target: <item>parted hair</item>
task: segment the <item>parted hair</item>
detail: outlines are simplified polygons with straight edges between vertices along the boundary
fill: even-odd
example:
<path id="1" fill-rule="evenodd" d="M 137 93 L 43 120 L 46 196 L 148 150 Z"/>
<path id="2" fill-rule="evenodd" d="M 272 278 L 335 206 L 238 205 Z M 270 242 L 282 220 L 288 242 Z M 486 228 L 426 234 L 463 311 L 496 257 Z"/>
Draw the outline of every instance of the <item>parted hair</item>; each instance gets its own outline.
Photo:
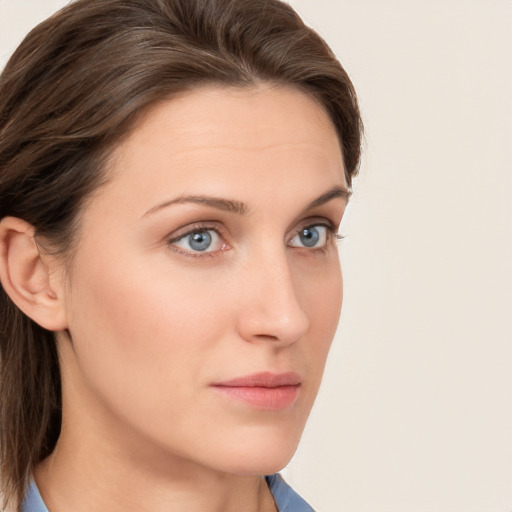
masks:
<path id="1" fill-rule="evenodd" d="M 109 155 L 146 109 L 181 92 L 208 84 L 247 87 L 263 82 L 295 87 L 314 97 L 329 114 L 340 140 L 348 185 L 357 171 L 360 157 L 362 125 L 356 97 L 351 81 L 332 51 L 317 33 L 305 25 L 290 6 L 278 0 L 78 0 L 70 4 L 32 30 L 13 54 L 0 76 L 0 219 L 9 216 L 20 218 L 32 225 L 38 238 L 59 255 L 71 257 L 76 230 L 84 203 L 93 191 L 107 180 L 106 163 Z M 0 490 L 5 502 L 18 509 L 33 468 L 53 451 L 60 432 L 61 418 L 61 387 L 58 354 L 53 333 L 42 328 L 21 312 L 0 286 Z"/>

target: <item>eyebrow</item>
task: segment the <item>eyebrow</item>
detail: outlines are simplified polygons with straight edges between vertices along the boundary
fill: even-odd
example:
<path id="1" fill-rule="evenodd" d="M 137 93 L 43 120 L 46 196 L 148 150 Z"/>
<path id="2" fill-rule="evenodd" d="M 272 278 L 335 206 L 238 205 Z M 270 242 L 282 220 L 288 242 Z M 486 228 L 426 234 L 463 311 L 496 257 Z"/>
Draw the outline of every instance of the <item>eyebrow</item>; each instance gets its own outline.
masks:
<path id="1" fill-rule="evenodd" d="M 242 215 L 247 213 L 248 209 L 247 205 L 240 201 L 201 195 L 189 195 L 187 196 L 182 196 L 166 201 L 155 206 L 148 210 L 143 216 L 144 217 L 169 206 L 177 204 L 190 203 L 205 205 L 211 207 L 221 210 Z M 348 201 L 351 195 L 351 191 L 341 186 L 335 186 L 308 204 L 304 211 L 320 206 L 336 198 L 341 198 Z"/>
<path id="2" fill-rule="evenodd" d="M 148 210 L 143 216 L 146 216 L 167 207 L 175 204 L 190 203 L 201 204 L 225 211 L 240 214 L 245 214 L 247 210 L 247 206 L 242 202 L 239 201 L 200 195 L 190 195 L 188 196 L 181 196 L 171 200 L 166 201 Z"/>
<path id="3" fill-rule="evenodd" d="M 311 202 L 304 210 L 308 210 L 322 205 L 328 202 L 333 199 L 337 198 L 341 198 L 348 202 L 352 193 L 351 191 L 346 188 L 339 186 L 335 186 L 319 197 Z"/>

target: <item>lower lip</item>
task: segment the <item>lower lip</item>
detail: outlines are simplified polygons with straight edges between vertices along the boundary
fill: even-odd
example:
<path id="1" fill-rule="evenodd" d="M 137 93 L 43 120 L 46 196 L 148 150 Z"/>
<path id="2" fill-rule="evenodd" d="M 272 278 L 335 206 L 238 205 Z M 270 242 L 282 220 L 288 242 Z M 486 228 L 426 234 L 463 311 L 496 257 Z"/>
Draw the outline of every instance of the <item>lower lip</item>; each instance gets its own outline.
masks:
<path id="1" fill-rule="evenodd" d="M 296 402 L 299 393 L 300 385 L 286 385 L 277 387 L 237 386 L 213 386 L 219 391 L 225 395 L 236 400 L 243 402 L 251 406 L 259 409 L 273 411 L 286 409 L 290 407 Z"/>

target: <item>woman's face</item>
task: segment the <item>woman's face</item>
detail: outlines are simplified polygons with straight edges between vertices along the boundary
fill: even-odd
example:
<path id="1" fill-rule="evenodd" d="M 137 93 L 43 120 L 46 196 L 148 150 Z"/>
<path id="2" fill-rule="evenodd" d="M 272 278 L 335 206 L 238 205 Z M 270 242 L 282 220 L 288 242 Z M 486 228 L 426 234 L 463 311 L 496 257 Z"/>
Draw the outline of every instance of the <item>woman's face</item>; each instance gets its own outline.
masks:
<path id="1" fill-rule="evenodd" d="M 72 346 L 63 332 L 58 336 L 62 360 L 64 415 L 63 435 L 82 428 L 81 439 L 100 443 L 106 440 L 120 453 L 130 453 L 130 457 L 187 462 L 232 473 L 249 474 L 271 473 L 283 467 L 293 455 L 316 395 L 338 319 L 342 300 L 342 283 L 335 237 L 347 200 L 342 156 L 335 130 L 324 109 L 303 92 L 263 85 L 247 89 L 201 88 L 153 107 L 116 151 L 111 162 L 112 179 L 93 196 L 83 212 L 72 270 L 65 293 L 65 306 Z"/>

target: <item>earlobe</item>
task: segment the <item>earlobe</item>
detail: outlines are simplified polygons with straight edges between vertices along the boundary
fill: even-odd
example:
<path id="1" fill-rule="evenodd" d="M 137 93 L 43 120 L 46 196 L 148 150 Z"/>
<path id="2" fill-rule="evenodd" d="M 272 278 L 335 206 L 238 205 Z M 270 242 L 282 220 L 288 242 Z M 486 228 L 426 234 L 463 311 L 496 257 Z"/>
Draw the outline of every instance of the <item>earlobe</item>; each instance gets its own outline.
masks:
<path id="1" fill-rule="evenodd" d="M 12 217 L 5 217 L 0 222 L 0 280 L 5 291 L 21 311 L 44 328 L 53 331 L 59 331 L 67 328 L 66 317 L 62 289 L 55 276 L 51 280 L 52 270 L 48 266 L 48 262 L 40 252 L 35 239 L 33 226 L 22 220 Z"/>

